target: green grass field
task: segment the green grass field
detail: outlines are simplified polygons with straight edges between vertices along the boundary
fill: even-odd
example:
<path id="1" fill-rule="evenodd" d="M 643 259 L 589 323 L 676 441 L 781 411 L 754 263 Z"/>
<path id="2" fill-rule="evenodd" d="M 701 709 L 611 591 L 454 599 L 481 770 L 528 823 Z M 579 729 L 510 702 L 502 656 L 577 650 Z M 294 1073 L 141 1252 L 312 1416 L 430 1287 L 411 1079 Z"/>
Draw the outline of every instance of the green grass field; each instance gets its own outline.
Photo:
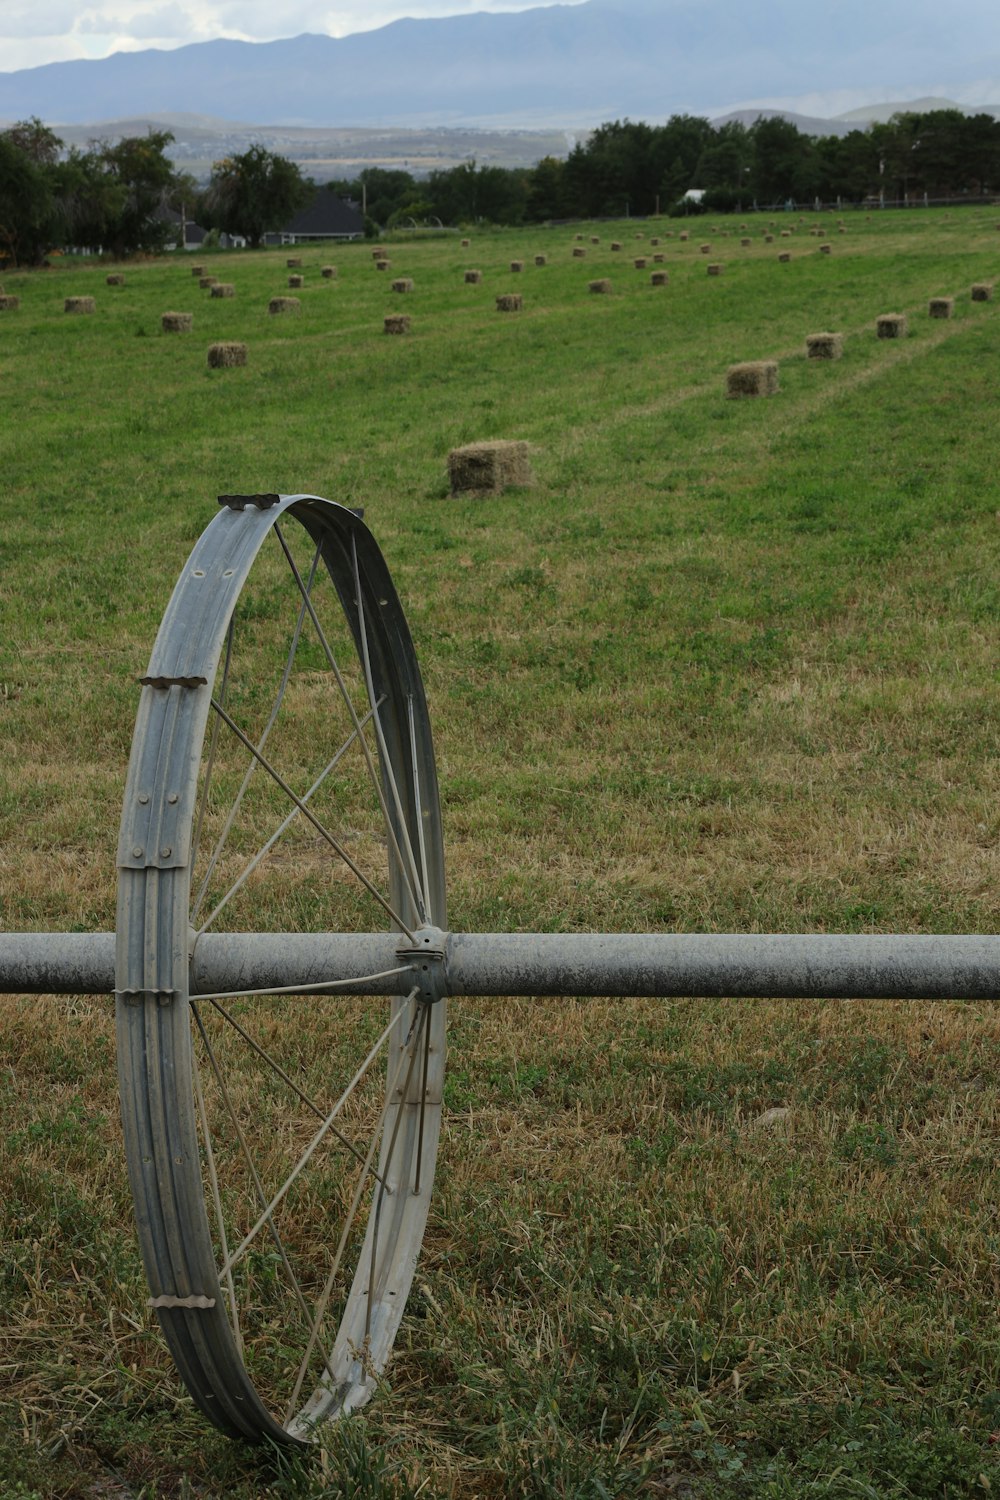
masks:
<path id="1" fill-rule="evenodd" d="M 579 260 L 575 225 L 388 244 L 391 270 L 376 272 L 368 245 L 304 251 L 299 314 L 271 318 L 267 299 L 288 291 L 286 251 L 206 257 L 236 296 L 213 300 L 181 256 L 125 266 L 120 288 L 96 262 L 1 277 L 20 308 L 0 311 L 0 920 L 7 929 L 110 930 L 114 924 L 118 819 L 140 676 L 175 577 L 223 491 L 311 492 L 364 509 L 406 606 L 430 700 L 443 802 L 454 930 L 996 932 L 1000 918 L 996 633 L 1000 606 L 1000 302 L 972 302 L 971 284 L 1000 280 L 997 215 L 971 210 L 849 215 L 750 221 L 748 248 L 734 219 L 586 225 Z M 999 1014 L 984 1003 L 453 1001 L 439 1177 L 414 1293 L 383 1389 L 361 1415 L 330 1429 L 313 1463 L 233 1446 L 204 1424 L 181 1389 L 146 1302 L 118 1127 L 111 1000 L 25 997 L 0 1000 L 0 1493 L 25 1500 L 196 1497 L 747 1497 L 751 1500 L 955 1497 L 1000 1491 Z M 497 437 L 531 444 L 534 485 L 487 499 L 448 495 L 448 450 Z M 726 399 L 730 363 L 777 358 L 781 391 L 764 400 Z M 206 346 L 224 338 L 248 343 L 246 368 L 209 370 Z M 825 329 L 845 335 L 842 360 L 806 359 L 805 336 Z M 878 340 L 875 319 L 906 313 L 908 337 Z M 193 312 L 192 333 L 161 333 L 166 310 Z M 384 336 L 384 315 L 411 313 L 407 337 Z M 954 317 L 930 319 L 929 298 L 954 296 Z M 93 316 L 63 313 L 73 295 L 95 296 Z M 521 291 L 523 311 L 499 314 L 496 295 Z M 671 279 L 650 285 L 655 252 Z"/>

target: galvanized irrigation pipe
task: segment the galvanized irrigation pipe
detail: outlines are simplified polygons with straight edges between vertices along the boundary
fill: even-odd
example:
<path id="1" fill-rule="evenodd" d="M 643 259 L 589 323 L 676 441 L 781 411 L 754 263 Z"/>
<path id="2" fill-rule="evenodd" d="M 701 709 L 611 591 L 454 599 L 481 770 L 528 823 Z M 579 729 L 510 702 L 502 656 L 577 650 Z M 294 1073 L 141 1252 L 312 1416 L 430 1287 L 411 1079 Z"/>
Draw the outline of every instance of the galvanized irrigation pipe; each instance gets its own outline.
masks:
<path id="1" fill-rule="evenodd" d="M 838 999 L 1000 999 L 1000 936 L 871 935 L 446 933 L 435 937 L 443 949 L 441 995 L 448 996 L 756 997 Z M 412 972 L 394 934 L 205 934 L 199 939 L 190 970 L 190 996 L 285 989 L 304 993 L 401 994 L 413 987 Z M 115 934 L 5 933 L 0 934 L 0 990 L 26 994 L 113 994 Z"/>

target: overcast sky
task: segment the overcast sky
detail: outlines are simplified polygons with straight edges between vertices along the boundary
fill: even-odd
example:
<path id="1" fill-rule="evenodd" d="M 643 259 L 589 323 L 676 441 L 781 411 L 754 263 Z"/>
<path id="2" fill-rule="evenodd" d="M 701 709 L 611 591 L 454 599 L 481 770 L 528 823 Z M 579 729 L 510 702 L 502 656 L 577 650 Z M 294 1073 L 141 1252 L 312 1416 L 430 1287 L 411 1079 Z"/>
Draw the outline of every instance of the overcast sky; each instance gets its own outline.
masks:
<path id="1" fill-rule="evenodd" d="M 479 11 L 520 11 L 544 4 L 546 0 L 89 0 L 0 0 L 0 71 L 11 71 L 74 58 L 102 58 L 114 51 L 165 48 L 222 37 L 264 42 L 312 31 L 336 37 L 381 26 L 407 15 L 420 18 L 466 14 Z"/>

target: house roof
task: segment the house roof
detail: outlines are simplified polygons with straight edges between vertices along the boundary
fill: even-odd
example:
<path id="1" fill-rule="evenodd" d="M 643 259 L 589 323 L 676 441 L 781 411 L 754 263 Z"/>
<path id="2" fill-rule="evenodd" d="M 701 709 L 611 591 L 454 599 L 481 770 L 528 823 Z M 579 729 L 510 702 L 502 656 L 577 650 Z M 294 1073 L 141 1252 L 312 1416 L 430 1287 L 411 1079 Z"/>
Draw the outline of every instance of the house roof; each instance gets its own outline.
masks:
<path id="1" fill-rule="evenodd" d="M 281 234 L 306 237 L 362 235 L 364 231 L 364 220 L 360 210 L 340 199 L 329 187 L 318 188 L 312 202 L 281 227 Z"/>

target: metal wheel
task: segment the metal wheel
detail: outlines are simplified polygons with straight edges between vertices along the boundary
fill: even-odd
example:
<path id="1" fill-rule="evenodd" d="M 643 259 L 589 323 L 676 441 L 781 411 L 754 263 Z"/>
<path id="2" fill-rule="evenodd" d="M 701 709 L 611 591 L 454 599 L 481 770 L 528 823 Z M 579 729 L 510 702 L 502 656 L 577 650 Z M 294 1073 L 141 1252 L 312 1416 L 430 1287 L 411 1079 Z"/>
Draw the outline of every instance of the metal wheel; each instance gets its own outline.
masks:
<path id="1" fill-rule="evenodd" d="M 230 497 L 196 545 L 167 608 L 143 685 L 126 790 L 120 842 L 116 983 L 119 1070 L 127 1161 L 151 1302 L 184 1382 L 202 1411 L 231 1436 L 308 1442 L 317 1424 L 366 1402 L 394 1344 L 425 1228 L 438 1143 L 444 1060 L 444 1004 L 419 991 L 401 958 L 399 997 L 386 1001 L 335 993 L 190 995 L 190 969 L 202 933 L 234 931 L 345 931 L 398 930 L 403 948 L 427 941 L 420 929 L 445 926 L 443 859 L 436 776 L 422 684 L 402 610 L 377 545 L 356 514 L 314 496 Z"/>

